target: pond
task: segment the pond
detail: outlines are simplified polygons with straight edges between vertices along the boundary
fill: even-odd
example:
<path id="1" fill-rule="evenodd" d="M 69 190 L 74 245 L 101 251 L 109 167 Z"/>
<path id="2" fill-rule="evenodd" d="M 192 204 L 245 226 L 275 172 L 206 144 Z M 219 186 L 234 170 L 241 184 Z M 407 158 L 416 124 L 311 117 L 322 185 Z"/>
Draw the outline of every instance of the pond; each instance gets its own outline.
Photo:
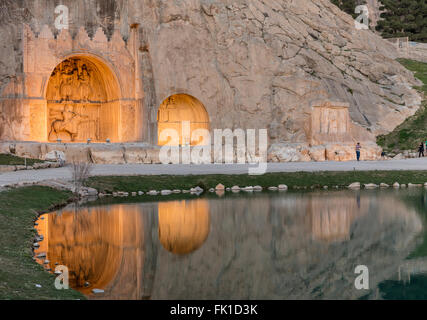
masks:
<path id="1" fill-rule="evenodd" d="M 44 239 L 34 254 L 44 256 L 36 260 L 51 273 L 59 264 L 68 267 L 70 286 L 93 299 L 386 299 L 427 298 L 427 235 L 425 227 L 427 208 L 427 190 L 420 188 L 411 189 L 310 191 L 306 192 L 269 192 L 195 196 L 184 198 L 155 197 L 136 197 L 100 200 L 80 206 L 74 204 L 58 211 L 42 215 L 36 227 Z M 354 269 L 359 265 L 366 266 L 369 274 L 369 289 L 357 289 L 354 282 L 358 276 Z M 101 293 L 93 293 L 93 289 L 102 289 Z"/>

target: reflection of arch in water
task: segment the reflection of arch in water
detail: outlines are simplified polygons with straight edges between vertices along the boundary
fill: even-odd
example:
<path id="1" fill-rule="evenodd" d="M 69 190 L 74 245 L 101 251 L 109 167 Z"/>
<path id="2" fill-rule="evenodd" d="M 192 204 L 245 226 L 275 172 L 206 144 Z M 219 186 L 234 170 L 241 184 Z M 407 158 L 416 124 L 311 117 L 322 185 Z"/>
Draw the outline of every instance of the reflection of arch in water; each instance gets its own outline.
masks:
<path id="1" fill-rule="evenodd" d="M 158 204 L 159 224 L 159 238 L 160 242 L 165 249 L 175 254 L 188 254 L 200 248 L 206 240 L 209 234 L 210 225 L 209 204 L 207 200 L 200 199 L 191 201 L 182 201 L 162 202 Z"/>
<path id="2" fill-rule="evenodd" d="M 63 264 L 70 270 L 70 286 L 86 294 L 93 288 L 104 288 L 115 276 L 117 272 L 122 253 L 121 246 L 123 234 L 122 233 L 122 219 L 121 214 L 111 214 L 99 208 L 90 209 L 86 208 L 82 209 L 77 213 L 70 211 L 64 211 L 60 214 L 51 214 L 45 216 L 47 230 L 39 230 L 40 233 L 44 235 L 44 247 L 50 268 L 55 271 L 55 263 Z M 90 282 L 90 288 L 85 288 L 85 282 Z"/>
<path id="3" fill-rule="evenodd" d="M 105 207 L 80 208 L 76 212 L 70 210 L 44 215 L 44 220 L 39 220 L 38 232 L 43 235 L 44 239 L 36 253 L 46 252 L 46 257 L 49 261 L 49 267 L 54 271 L 57 263 L 67 266 L 70 273 L 70 286 L 85 294 L 90 294 L 93 288 L 104 289 L 109 298 L 115 298 L 142 299 L 150 296 L 154 274 L 156 250 L 151 237 L 151 231 L 153 221 L 154 205 L 145 207 L 134 205 L 114 205 L 109 208 Z M 137 280 L 137 285 L 129 288 L 129 283 L 133 283 Z M 85 282 L 90 283 L 89 287 L 84 286 Z M 44 262 L 40 259 L 39 264 Z"/>
<path id="4" fill-rule="evenodd" d="M 197 145 L 202 143 L 201 139 L 197 140 L 191 140 L 191 136 L 192 132 L 198 129 L 204 129 L 209 130 L 209 116 L 203 104 L 197 99 L 192 96 L 185 94 L 176 94 L 167 98 L 160 106 L 158 112 L 158 136 L 159 138 L 158 145 L 164 145 L 168 143 L 173 146 L 172 141 L 160 139 L 162 130 L 171 129 L 176 130 L 179 136 L 179 145 Z M 182 122 L 186 121 L 190 122 L 190 128 L 189 137 L 182 137 Z"/>

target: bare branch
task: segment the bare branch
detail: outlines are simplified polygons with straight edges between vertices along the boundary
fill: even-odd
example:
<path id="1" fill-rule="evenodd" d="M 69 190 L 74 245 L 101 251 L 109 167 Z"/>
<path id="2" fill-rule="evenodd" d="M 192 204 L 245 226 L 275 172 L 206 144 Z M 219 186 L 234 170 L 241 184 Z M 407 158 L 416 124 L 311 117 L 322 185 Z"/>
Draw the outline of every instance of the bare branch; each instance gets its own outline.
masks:
<path id="1" fill-rule="evenodd" d="M 88 162 L 83 161 L 73 158 L 71 164 L 70 168 L 72 175 L 72 179 L 74 187 L 74 192 L 77 196 L 78 195 L 85 182 L 88 178 L 92 169 L 92 164 Z"/>

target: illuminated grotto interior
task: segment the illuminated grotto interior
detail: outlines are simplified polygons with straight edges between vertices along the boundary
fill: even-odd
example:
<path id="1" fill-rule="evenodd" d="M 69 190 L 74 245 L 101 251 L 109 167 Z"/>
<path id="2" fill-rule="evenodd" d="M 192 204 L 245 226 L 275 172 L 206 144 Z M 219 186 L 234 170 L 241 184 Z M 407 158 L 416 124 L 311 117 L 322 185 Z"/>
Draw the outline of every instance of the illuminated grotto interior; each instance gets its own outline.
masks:
<path id="1" fill-rule="evenodd" d="M 57 66 L 50 77 L 47 89 L 47 123 L 48 141 L 53 142 L 60 140 L 66 142 L 85 142 L 89 139 L 95 141 L 118 140 L 118 125 L 119 105 L 118 101 L 119 95 L 117 82 L 110 70 L 105 66 L 93 59 L 82 57 L 75 57 L 64 60 Z"/>

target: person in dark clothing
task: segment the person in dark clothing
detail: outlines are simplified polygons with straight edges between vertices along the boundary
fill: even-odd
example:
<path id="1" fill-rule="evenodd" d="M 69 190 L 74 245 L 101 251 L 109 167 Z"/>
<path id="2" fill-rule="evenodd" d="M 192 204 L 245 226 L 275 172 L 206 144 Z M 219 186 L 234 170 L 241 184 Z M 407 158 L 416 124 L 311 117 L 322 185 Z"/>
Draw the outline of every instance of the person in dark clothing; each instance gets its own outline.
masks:
<path id="1" fill-rule="evenodd" d="M 357 162 L 358 161 L 360 161 L 360 154 L 361 146 L 359 142 L 358 142 L 355 149 L 356 149 Z"/>
<path id="2" fill-rule="evenodd" d="M 424 157 L 424 149 L 425 151 L 424 147 L 424 143 L 422 142 L 419 147 L 419 157 Z"/>

